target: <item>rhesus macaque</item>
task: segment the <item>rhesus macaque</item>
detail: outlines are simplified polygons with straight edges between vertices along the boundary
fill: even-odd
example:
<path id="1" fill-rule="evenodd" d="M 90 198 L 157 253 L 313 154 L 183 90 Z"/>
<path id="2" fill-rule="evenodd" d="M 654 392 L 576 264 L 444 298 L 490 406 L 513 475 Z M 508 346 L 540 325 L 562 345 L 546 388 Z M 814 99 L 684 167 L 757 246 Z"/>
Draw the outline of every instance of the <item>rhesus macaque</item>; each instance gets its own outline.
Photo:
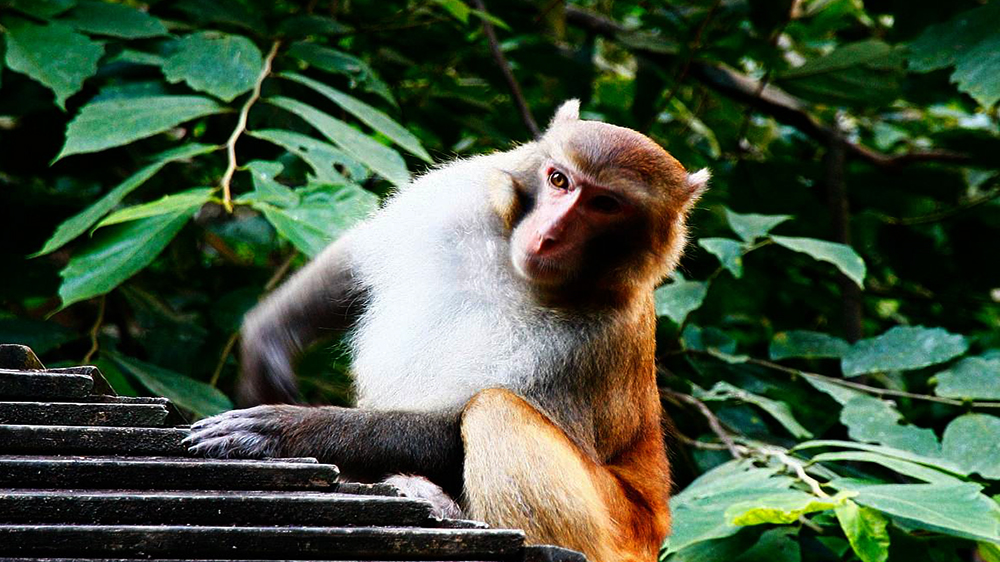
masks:
<path id="1" fill-rule="evenodd" d="M 499 527 L 522 528 L 533 543 L 551 543 L 584 552 L 592 562 L 654 560 L 669 527 L 670 473 L 664 445 L 654 363 L 654 288 L 675 268 L 685 243 L 687 214 L 706 186 L 708 171 L 690 174 L 660 146 L 634 130 L 580 119 L 578 101 L 565 102 L 542 137 L 513 150 L 456 161 L 426 174 L 391 198 L 383 209 L 334 243 L 247 316 L 242 333 L 242 377 L 238 393 L 244 405 L 292 402 L 296 394 L 293 360 L 302 349 L 330 330 L 350 330 L 358 408 L 271 405 L 230 412 L 196 423 L 188 440 L 193 452 L 222 457 L 311 456 L 339 465 L 347 477 L 370 482 L 393 475 L 418 475 L 427 479 L 392 478 L 407 492 L 453 506 L 457 499 L 465 515 Z"/>

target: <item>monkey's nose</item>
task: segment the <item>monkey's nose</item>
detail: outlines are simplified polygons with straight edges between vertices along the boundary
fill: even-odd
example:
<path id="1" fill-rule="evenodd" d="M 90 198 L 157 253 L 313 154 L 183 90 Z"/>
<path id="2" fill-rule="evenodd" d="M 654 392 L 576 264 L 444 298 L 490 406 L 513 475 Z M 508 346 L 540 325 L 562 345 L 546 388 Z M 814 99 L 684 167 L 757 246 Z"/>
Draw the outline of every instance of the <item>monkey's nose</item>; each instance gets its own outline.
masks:
<path id="1" fill-rule="evenodd" d="M 557 246 L 559 241 L 553 236 L 546 234 L 542 234 L 537 237 L 534 250 L 536 254 L 542 254 L 550 251 Z"/>

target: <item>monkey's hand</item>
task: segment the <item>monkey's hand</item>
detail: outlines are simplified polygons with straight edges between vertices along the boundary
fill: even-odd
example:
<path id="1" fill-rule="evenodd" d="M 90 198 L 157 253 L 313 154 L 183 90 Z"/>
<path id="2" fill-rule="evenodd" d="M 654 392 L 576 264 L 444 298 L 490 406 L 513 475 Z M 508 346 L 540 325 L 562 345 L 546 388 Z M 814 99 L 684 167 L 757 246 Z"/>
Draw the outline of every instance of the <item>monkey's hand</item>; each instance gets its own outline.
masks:
<path id="1" fill-rule="evenodd" d="M 305 416 L 306 407 L 283 405 L 265 405 L 241 410 L 235 410 L 201 420 L 191 426 L 191 434 L 181 442 L 188 446 L 189 452 L 197 455 L 220 458 L 256 458 L 288 456 L 290 452 L 284 446 L 289 431 L 295 428 Z"/>

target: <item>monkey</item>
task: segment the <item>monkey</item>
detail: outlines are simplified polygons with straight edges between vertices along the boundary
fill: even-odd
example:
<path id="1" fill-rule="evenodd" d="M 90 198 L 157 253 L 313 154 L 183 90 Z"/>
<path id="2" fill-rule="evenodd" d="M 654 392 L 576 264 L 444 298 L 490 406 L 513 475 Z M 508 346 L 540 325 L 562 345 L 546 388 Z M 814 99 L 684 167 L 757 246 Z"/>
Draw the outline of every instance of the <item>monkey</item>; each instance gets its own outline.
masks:
<path id="1" fill-rule="evenodd" d="M 686 242 L 686 217 L 708 184 L 708 170 L 690 173 L 661 146 L 635 130 L 581 118 L 577 99 L 563 103 L 541 137 L 506 151 L 457 160 L 426 173 L 390 197 L 381 209 L 342 236 L 246 315 L 241 334 L 241 374 L 237 402 L 254 408 L 227 412 L 195 423 L 186 442 L 193 453 L 223 457 L 311 456 L 338 465 L 346 478 L 414 485 L 413 495 L 429 497 L 438 492 L 457 504 L 450 510 L 498 527 L 523 528 L 529 543 L 549 543 L 579 551 L 595 562 L 653 561 L 669 529 L 670 472 L 662 428 L 663 413 L 656 382 L 654 289 L 676 268 Z M 295 406 L 294 359 L 304 348 L 332 330 L 348 333 L 357 407 Z"/>

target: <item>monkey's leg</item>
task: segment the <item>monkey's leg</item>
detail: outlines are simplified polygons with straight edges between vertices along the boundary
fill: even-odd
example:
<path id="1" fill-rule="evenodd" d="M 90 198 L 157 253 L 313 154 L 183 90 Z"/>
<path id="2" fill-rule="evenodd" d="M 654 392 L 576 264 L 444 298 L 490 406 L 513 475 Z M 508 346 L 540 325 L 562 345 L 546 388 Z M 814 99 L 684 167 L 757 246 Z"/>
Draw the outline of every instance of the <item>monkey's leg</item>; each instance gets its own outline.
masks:
<path id="1" fill-rule="evenodd" d="M 469 516 L 499 527 L 514 527 L 524 529 L 531 543 L 551 543 L 581 551 L 593 562 L 645 561 L 654 560 L 667 529 L 666 485 L 647 486 L 637 481 L 646 471 L 631 472 L 631 466 L 605 466 L 586 455 L 551 421 L 522 398 L 507 390 L 487 389 L 472 398 L 463 412 L 461 432 L 465 447 L 464 477 L 466 509 Z M 653 454 L 650 468 L 666 470 Z M 665 472 L 652 478 L 665 483 Z M 646 453 L 636 450 L 638 458 Z"/>
<path id="2" fill-rule="evenodd" d="M 291 457 L 307 456 L 338 465 L 344 475 L 350 479 L 371 482 L 399 473 L 421 475 L 442 487 L 451 497 L 458 497 L 461 490 L 463 448 L 459 430 L 458 413 L 429 413 L 362 410 L 352 408 L 272 405 L 227 412 L 198 422 L 192 426 L 191 435 L 184 440 L 191 452 L 208 456 L 228 458 Z"/>

